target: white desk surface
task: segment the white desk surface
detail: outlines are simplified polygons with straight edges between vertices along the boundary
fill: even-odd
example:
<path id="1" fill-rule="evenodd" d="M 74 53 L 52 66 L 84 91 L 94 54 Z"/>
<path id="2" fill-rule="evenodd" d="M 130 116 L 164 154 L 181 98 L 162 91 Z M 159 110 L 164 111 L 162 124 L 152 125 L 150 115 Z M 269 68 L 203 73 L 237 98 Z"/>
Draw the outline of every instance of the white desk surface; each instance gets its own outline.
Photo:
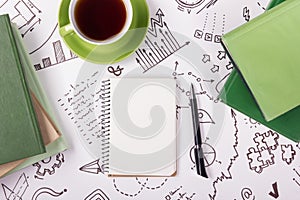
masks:
<path id="1" fill-rule="evenodd" d="M 223 200 L 300 199 L 300 146 L 225 105 L 217 100 L 217 95 L 233 67 L 218 40 L 220 36 L 263 12 L 269 0 L 243 0 L 148 0 L 151 22 L 147 35 L 150 41 L 160 43 L 164 36 L 158 29 L 169 30 L 179 46 L 170 50 L 169 53 L 156 60 L 142 63 L 140 57 L 143 52 L 143 46 L 122 62 L 109 65 L 98 65 L 87 63 L 70 53 L 60 37 L 57 28 L 57 16 L 60 0 L 45 1 L 29 0 L 1 0 L 0 5 L 0 13 L 9 13 L 12 20 L 18 24 L 33 63 L 37 68 L 37 72 L 53 106 L 69 146 L 68 150 L 6 177 L 0 179 L 0 200 L 21 199 L 25 200 L 54 199 L 81 199 L 89 200 L 93 199 L 110 200 L 124 199 L 187 200 L 214 199 Z M 81 130 L 58 100 L 61 99 L 75 98 L 72 89 L 76 84 L 80 87 L 93 79 L 100 84 L 103 77 L 115 77 L 119 73 L 123 76 L 163 76 L 176 78 L 179 99 L 177 107 L 178 115 L 178 174 L 171 178 L 113 178 L 105 176 L 102 172 L 101 161 L 88 153 L 83 137 L 79 137 Z M 202 106 L 200 112 L 206 148 L 205 155 L 209 178 L 205 179 L 196 175 L 191 150 L 193 146 L 188 93 L 190 81 L 195 83 Z M 76 123 L 86 123 L 91 119 L 83 118 Z M 85 125 L 82 132 L 93 133 Z M 203 48 L 205 52 L 193 52 L 199 47 Z M 111 74 L 111 69 L 122 69 Z M 85 95 L 92 91 L 85 90 Z M 84 104 L 79 107 L 85 109 Z M 187 58 L 192 55 L 194 59 Z M 147 44 L 143 41 L 142 46 Z"/>

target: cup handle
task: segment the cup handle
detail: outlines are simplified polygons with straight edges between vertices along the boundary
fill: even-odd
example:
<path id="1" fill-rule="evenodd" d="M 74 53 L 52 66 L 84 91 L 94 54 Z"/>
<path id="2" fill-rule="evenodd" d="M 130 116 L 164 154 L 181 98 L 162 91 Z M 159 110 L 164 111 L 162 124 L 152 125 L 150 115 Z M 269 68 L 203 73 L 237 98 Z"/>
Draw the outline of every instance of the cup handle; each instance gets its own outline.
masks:
<path id="1" fill-rule="evenodd" d="M 72 24 L 68 24 L 63 26 L 59 29 L 60 36 L 61 35 L 63 37 L 64 37 L 72 33 L 74 33 L 74 26 L 73 28 Z"/>

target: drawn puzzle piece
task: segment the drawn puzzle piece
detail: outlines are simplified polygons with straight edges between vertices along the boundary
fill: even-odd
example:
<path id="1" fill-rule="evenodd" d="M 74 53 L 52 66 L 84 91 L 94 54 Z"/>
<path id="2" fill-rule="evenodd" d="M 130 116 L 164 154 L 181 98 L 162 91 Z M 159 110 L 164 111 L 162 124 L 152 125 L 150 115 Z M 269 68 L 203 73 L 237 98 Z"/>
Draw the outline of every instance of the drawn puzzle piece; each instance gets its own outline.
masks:
<path id="1" fill-rule="evenodd" d="M 264 141 L 263 143 L 264 138 L 265 137 L 261 134 L 257 132 L 256 134 L 255 132 L 255 137 L 253 139 L 256 144 L 256 146 L 259 152 L 260 151 L 263 149 L 269 148 L 268 147 L 267 145 Z"/>
<path id="2" fill-rule="evenodd" d="M 273 131 L 270 130 L 264 133 L 263 134 L 264 137 L 262 141 L 269 147 L 267 148 L 273 149 L 271 150 L 275 150 L 277 149 L 279 136 L 278 133 L 277 133 Z"/>
<path id="3" fill-rule="evenodd" d="M 271 153 L 270 149 L 262 148 L 262 150 L 260 152 L 261 156 L 258 158 L 261 162 L 262 160 L 263 166 L 261 167 L 265 168 L 269 166 L 274 164 L 275 163 L 274 161 L 274 157 L 275 157 L 273 153 Z"/>
<path id="4" fill-rule="evenodd" d="M 248 151 L 247 155 L 249 162 L 250 160 L 249 165 L 250 169 L 256 171 L 254 172 L 261 173 L 263 170 L 263 163 L 260 159 L 261 155 L 260 151 L 256 151 L 256 149 L 252 147 L 248 149 Z"/>
<path id="5" fill-rule="evenodd" d="M 291 164 L 295 157 L 296 153 L 296 151 L 294 150 L 292 145 L 290 144 L 286 145 L 281 145 L 282 155 L 282 160 L 286 162 L 289 166 Z"/>
<path id="6" fill-rule="evenodd" d="M 262 133 L 257 132 L 254 137 L 253 140 L 256 144 L 256 148 L 252 147 L 249 148 L 248 151 L 247 155 L 249 162 L 250 169 L 254 170 L 255 172 L 260 173 L 264 170 L 263 169 L 271 165 L 275 164 L 275 160 L 274 159 L 275 157 L 272 151 L 277 149 L 279 136 L 276 132 L 269 130 L 268 132 Z"/>

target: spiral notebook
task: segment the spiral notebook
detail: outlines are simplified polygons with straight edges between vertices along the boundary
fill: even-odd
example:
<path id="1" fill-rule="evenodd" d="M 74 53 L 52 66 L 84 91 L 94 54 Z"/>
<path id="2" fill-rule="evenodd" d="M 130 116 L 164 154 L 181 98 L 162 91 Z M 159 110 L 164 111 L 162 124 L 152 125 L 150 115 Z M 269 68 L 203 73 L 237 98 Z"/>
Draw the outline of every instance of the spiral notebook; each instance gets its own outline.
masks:
<path id="1" fill-rule="evenodd" d="M 162 78 L 126 78 L 120 79 L 116 78 L 103 81 L 102 86 L 102 107 L 101 111 L 103 151 L 102 159 L 104 172 L 110 176 L 173 176 L 176 172 L 176 83 L 174 79 Z"/>

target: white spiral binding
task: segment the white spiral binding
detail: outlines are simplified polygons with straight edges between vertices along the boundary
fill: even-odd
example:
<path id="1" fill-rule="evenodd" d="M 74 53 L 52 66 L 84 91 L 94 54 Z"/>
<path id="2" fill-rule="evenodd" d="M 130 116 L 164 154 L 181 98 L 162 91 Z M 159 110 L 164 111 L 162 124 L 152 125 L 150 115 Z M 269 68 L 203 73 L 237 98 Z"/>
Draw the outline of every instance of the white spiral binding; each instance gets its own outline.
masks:
<path id="1" fill-rule="evenodd" d="M 103 80 L 102 83 L 101 90 L 101 94 L 100 99 L 101 97 L 101 113 L 100 117 L 101 131 L 101 140 L 102 160 L 102 164 L 103 162 L 102 168 L 104 173 L 108 173 L 109 169 L 109 162 L 110 138 L 110 108 L 111 104 L 110 85 L 110 80 Z"/>

